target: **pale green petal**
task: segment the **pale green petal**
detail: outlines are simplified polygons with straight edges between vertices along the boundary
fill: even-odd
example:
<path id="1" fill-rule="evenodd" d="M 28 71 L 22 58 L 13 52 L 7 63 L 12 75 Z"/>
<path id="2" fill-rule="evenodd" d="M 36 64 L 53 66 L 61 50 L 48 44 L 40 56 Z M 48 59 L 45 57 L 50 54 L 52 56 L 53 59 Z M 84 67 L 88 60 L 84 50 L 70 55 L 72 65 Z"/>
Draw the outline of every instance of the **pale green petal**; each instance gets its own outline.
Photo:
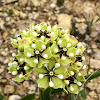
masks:
<path id="1" fill-rule="evenodd" d="M 17 76 L 11 80 L 18 82 L 22 82 L 26 79 L 22 78 L 19 78 L 19 76 Z"/>
<path id="2" fill-rule="evenodd" d="M 30 46 L 26 46 L 24 49 L 24 54 L 27 58 L 27 53 L 30 53 L 32 56 L 34 53 L 34 49 Z"/>
<path id="3" fill-rule="evenodd" d="M 34 67 L 38 64 L 34 63 L 34 60 L 37 58 L 26 58 L 25 62 L 31 67 Z"/>
<path id="4" fill-rule="evenodd" d="M 34 69 L 37 74 L 43 74 L 47 73 L 47 71 L 45 67 L 40 67 L 42 68 L 35 67 Z"/>
<path id="5" fill-rule="evenodd" d="M 46 55 L 47 53 L 48 58 L 44 58 L 46 59 L 50 59 L 52 56 L 52 54 L 49 46 L 42 54 L 43 58 L 45 53 Z"/>
<path id="6" fill-rule="evenodd" d="M 74 89 L 74 91 L 71 91 L 70 87 L 68 85 L 67 88 L 70 93 L 78 94 L 78 86 L 75 84 L 71 84 L 71 85 Z"/>
<path id="7" fill-rule="evenodd" d="M 59 88 L 63 88 L 63 81 L 60 79 L 56 77 L 52 77 L 51 80 L 54 84 L 54 87 L 52 88 L 58 89 Z"/>
<path id="8" fill-rule="evenodd" d="M 71 63 L 73 61 L 67 57 L 66 56 L 66 60 L 62 60 L 61 58 L 61 64 L 63 65 L 67 65 Z"/>
<path id="9" fill-rule="evenodd" d="M 49 87 L 49 80 L 48 76 L 44 76 L 42 79 L 38 79 L 38 87 L 42 88 L 46 88 Z"/>
<path id="10" fill-rule="evenodd" d="M 66 47 L 67 46 L 67 42 L 66 38 L 58 38 L 57 40 L 59 45 L 59 41 L 60 39 L 62 42 L 60 45 L 62 47 Z"/>
<path id="11" fill-rule="evenodd" d="M 83 75 L 79 76 L 76 76 L 76 79 L 79 81 L 85 81 L 85 79 Z"/>
<path id="12" fill-rule="evenodd" d="M 62 66 L 59 67 L 54 70 L 54 71 L 56 75 L 62 74 L 63 76 L 66 72 L 66 68 Z"/>
<path id="13" fill-rule="evenodd" d="M 49 67 L 48 65 L 49 69 L 52 69 L 55 65 L 55 59 L 53 58 L 52 57 L 49 61 Z"/>
<path id="14" fill-rule="evenodd" d="M 50 63 L 48 62 L 50 61 L 42 58 L 41 59 L 40 57 L 38 66 L 40 69 L 43 65 L 44 64 Z"/>
<path id="15" fill-rule="evenodd" d="M 36 48 L 37 49 L 40 51 L 42 50 L 42 45 L 45 45 L 45 42 L 41 41 L 42 40 L 38 40 L 35 42 Z"/>

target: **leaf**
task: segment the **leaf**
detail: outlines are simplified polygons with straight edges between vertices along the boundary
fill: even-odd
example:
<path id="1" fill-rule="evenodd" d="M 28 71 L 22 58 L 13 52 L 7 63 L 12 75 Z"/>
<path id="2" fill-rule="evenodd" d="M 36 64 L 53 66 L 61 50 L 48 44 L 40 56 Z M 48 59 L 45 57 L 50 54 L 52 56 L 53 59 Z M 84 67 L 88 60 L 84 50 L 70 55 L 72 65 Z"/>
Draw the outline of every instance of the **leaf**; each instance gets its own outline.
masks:
<path id="1" fill-rule="evenodd" d="M 53 89 L 52 87 L 51 94 L 57 94 L 63 92 L 63 89 L 59 88 L 57 89 Z"/>
<path id="2" fill-rule="evenodd" d="M 91 74 L 85 76 L 85 79 L 87 79 L 87 81 L 91 80 L 100 76 L 100 70 L 97 71 Z"/>
<path id="3" fill-rule="evenodd" d="M 4 96 L 0 94 L 0 100 L 4 100 Z"/>
<path id="4" fill-rule="evenodd" d="M 39 99 L 42 100 L 43 100 L 44 96 L 43 98 L 44 94 L 44 93 L 42 89 L 40 87 L 39 89 Z"/>
<path id="5" fill-rule="evenodd" d="M 80 91 L 78 95 L 78 98 L 83 100 L 84 99 L 88 98 L 87 97 L 87 95 L 85 89 L 84 89 Z"/>
<path id="6" fill-rule="evenodd" d="M 75 100 L 75 94 L 71 94 L 71 100 Z"/>
<path id="7" fill-rule="evenodd" d="M 44 91 L 44 100 L 51 100 L 51 94 L 50 96 L 51 92 L 51 88 L 50 87 L 48 88 Z"/>
<path id="8" fill-rule="evenodd" d="M 40 100 L 51 100 L 51 95 L 50 97 L 51 92 L 51 88 L 50 87 L 45 90 L 39 88 L 39 96 Z"/>
<path id="9" fill-rule="evenodd" d="M 95 22 L 95 23 L 99 21 L 100 21 L 100 16 Z"/>
<path id="10" fill-rule="evenodd" d="M 19 100 L 35 100 L 35 94 L 30 94 L 26 96 Z"/>

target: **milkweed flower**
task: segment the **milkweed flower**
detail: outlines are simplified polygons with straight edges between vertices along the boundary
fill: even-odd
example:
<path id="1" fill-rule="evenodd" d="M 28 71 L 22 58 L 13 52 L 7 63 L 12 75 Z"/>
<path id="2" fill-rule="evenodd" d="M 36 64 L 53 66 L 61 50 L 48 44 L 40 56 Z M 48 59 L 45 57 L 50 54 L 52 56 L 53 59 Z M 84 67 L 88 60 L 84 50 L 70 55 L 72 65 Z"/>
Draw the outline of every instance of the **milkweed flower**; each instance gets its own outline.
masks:
<path id="1" fill-rule="evenodd" d="M 73 93 L 77 94 L 78 92 L 78 87 L 80 87 L 85 79 L 83 75 L 81 73 L 86 67 L 87 66 L 81 63 L 85 60 L 85 57 L 81 55 L 85 49 L 82 43 L 77 40 L 74 36 L 70 35 L 70 33 L 68 29 L 66 30 L 64 30 L 56 25 L 55 24 L 52 28 L 49 23 L 41 23 L 36 25 L 31 25 L 29 29 L 26 32 L 25 30 L 21 31 L 20 30 L 20 34 L 12 39 L 11 40 L 12 46 L 18 50 L 18 52 L 17 54 L 13 53 L 12 55 L 13 57 L 8 65 L 8 67 L 9 73 L 10 73 L 16 77 L 12 79 L 15 81 L 21 82 L 28 79 L 29 74 L 32 72 L 32 71 L 34 67 L 35 72 L 39 75 L 38 83 L 38 87 L 43 88 L 52 87 L 56 89 L 59 88 L 63 88 L 65 91 L 65 89 L 71 93 Z"/>

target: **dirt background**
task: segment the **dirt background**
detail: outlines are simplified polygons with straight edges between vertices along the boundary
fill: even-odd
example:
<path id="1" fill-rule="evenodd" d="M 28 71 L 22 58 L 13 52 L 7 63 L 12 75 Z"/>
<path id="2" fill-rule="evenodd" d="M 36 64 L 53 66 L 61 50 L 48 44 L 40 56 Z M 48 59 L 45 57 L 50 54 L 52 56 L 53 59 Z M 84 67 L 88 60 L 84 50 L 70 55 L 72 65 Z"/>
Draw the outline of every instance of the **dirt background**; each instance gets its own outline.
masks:
<path id="1" fill-rule="evenodd" d="M 84 53 L 84 54 L 86 58 L 86 63 L 87 67 L 85 72 L 84 75 L 88 74 L 86 73 L 91 73 L 98 69 L 100 69 L 100 21 L 96 21 L 100 16 L 100 0 L 66 0 L 63 2 L 64 0 L 0 0 L 0 72 L 2 75 L 0 74 L 0 93 L 1 93 L 6 96 L 6 100 L 9 98 L 9 100 L 17 100 L 24 96 L 24 92 L 26 92 L 28 94 L 32 93 L 36 93 L 36 97 L 38 100 L 38 92 L 37 83 L 36 81 L 38 77 L 34 72 L 31 74 L 28 80 L 23 82 L 24 83 L 17 83 L 24 91 L 23 93 L 23 91 L 16 86 L 10 81 L 5 78 L 5 76 L 10 79 L 12 78 L 12 75 L 7 73 L 7 69 L 6 68 L 10 58 L 11 58 L 12 53 L 17 51 L 11 46 L 10 38 L 15 34 L 16 36 L 19 32 L 19 30 L 27 29 L 32 23 L 37 24 L 41 22 L 48 22 L 52 25 L 58 24 L 60 26 L 58 27 L 63 27 L 64 29 L 69 28 L 71 32 L 71 34 L 75 36 L 79 41 L 84 42 L 86 49 Z M 86 85 L 84 87 L 87 91 L 87 99 L 85 100 L 100 100 L 100 77 L 93 80 L 92 80 Z M 52 95 L 53 100 L 66 100 L 66 96 L 65 93 L 61 93 L 61 94 L 53 96 Z"/>

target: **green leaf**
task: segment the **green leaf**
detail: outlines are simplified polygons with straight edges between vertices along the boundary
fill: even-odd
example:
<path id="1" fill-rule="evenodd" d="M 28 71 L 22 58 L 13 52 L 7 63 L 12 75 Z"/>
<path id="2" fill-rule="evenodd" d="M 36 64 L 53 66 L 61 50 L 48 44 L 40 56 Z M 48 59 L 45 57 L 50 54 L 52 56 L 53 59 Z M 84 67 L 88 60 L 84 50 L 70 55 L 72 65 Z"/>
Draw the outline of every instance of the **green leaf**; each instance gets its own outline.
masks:
<path id="1" fill-rule="evenodd" d="M 35 100 L 35 94 L 30 94 L 26 96 L 19 100 Z"/>
<path id="2" fill-rule="evenodd" d="M 75 94 L 71 94 L 71 100 L 75 100 Z"/>
<path id="3" fill-rule="evenodd" d="M 39 99 L 42 100 L 44 99 L 44 94 L 43 89 L 39 88 Z"/>
<path id="4" fill-rule="evenodd" d="M 85 89 L 84 89 L 80 91 L 78 95 L 78 98 L 83 100 L 84 99 L 88 98 L 87 97 L 87 95 Z"/>
<path id="5" fill-rule="evenodd" d="M 52 87 L 51 94 L 57 94 L 63 92 L 63 89 L 59 88 L 57 89 L 53 89 Z"/>
<path id="6" fill-rule="evenodd" d="M 1 93 L 0 96 L 0 100 L 4 100 L 4 97 Z"/>
<path id="7" fill-rule="evenodd" d="M 85 76 L 85 79 L 89 79 L 87 81 L 91 80 L 100 76 L 100 70 L 97 71 L 91 74 Z"/>
<path id="8" fill-rule="evenodd" d="M 50 97 L 51 92 L 51 88 L 50 87 L 48 88 L 44 91 L 44 100 L 51 100 L 51 95 Z"/>
<path id="9" fill-rule="evenodd" d="M 51 95 L 50 97 L 51 92 L 51 88 L 49 87 L 45 90 L 44 90 L 40 88 L 39 89 L 39 99 L 42 100 L 51 100 Z"/>

